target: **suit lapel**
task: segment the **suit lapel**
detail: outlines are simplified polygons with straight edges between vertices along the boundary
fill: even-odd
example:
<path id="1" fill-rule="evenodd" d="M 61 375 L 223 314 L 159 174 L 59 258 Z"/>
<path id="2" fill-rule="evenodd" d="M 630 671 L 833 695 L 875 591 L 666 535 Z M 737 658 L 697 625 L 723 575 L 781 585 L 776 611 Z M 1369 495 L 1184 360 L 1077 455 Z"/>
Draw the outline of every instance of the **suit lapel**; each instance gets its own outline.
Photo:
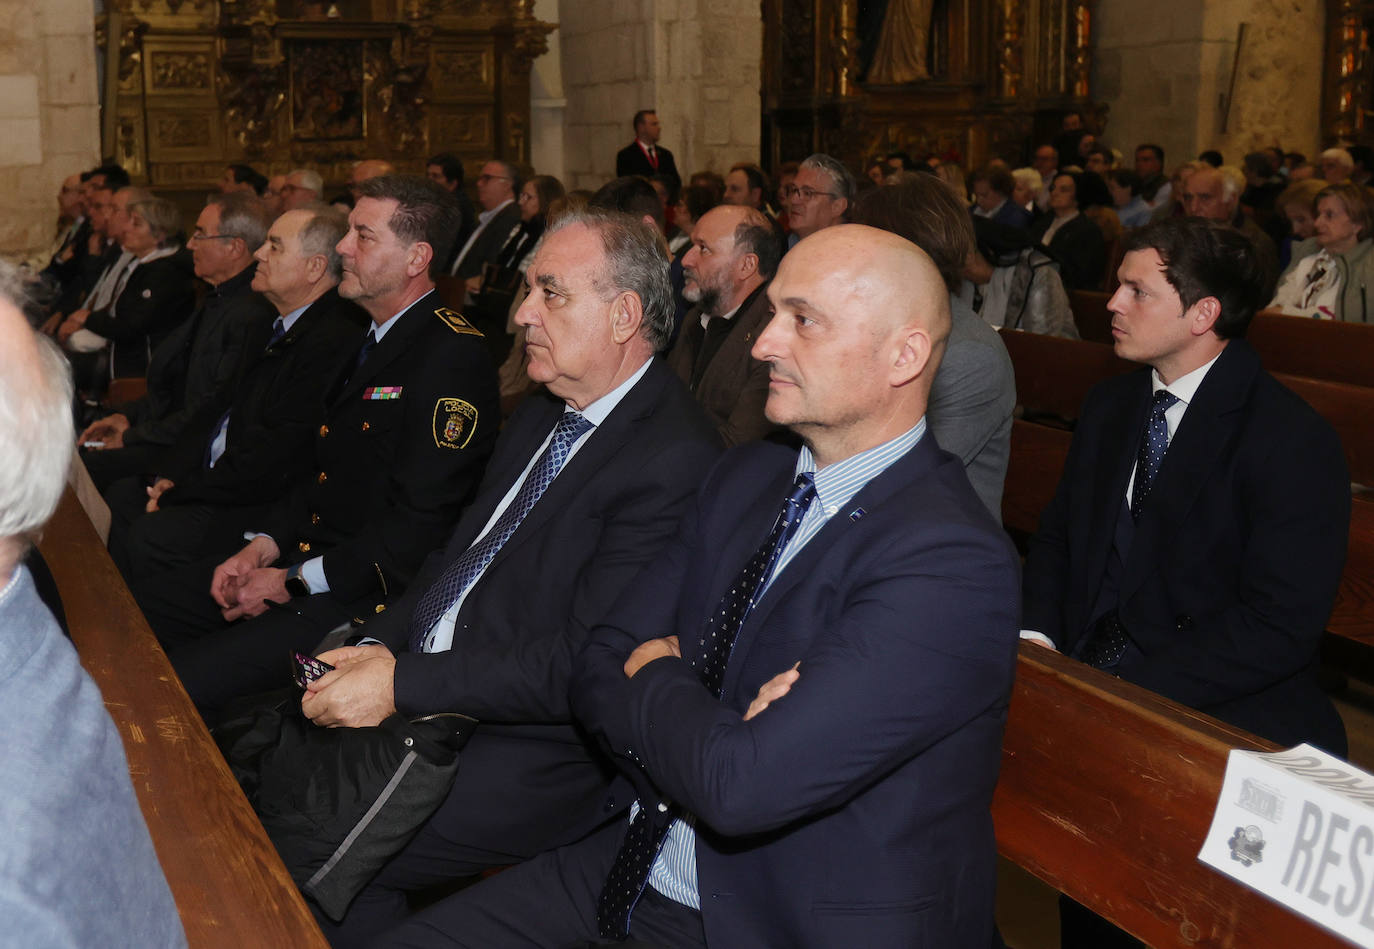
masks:
<path id="1" fill-rule="evenodd" d="M 723 381 L 731 388 L 737 387 L 741 377 L 748 374 L 748 362 L 743 374 L 739 373 L 740 350 L 747 354 L 752 350 L 757 333 L 756 318 L 761 310 L 766 310 L 768 303 L 765 293 L 770 281 L 765 281 L 743 301 L 734 319 L 735 324 L 719 347 L 705 370 L 697 387 L 698 391 L 709 390 L 710 386 L 718 381 Z M 727 381 L 719 379 L 727 373 L 731 376 Z"/>
<path id="2" fill-rule="evenodd" d="M 651 412 L 671 372 L 656 357 L 647 372 L 612 411 L 609 417 L 597 428 L 562 469 L 493 560 L 488 571 L 529 538 L 539 536 L 542 525 L 560 511 L 566 508 L 574 495 L 588 487 L 597 472 L 607 464 L 633 436 L 640 420 Z M 521 456 L 527 465 L 534 450 L 561 416 L 561 409 L 553 418 L 541 437 Z"/>
<path id="3" fill-rule="evenodd" d="M 1259 363 L 1252 349 L 1241 339 L 1229 343 L 1196 392 L 1164 456 L 1149 497 L 1148 509 L 1138 522 L 1122 581 L 1120 595 L 1122 602 L 1137 590 L 1158 564 L 1191 509 L 1226 446 L 1230 443 Z"/>
<path id="4" fill-rule="evenodd" d="M 332 405 L 356 396 L 366 386 L 374 383 L 390 364 L 409 348 L 410 340 L 421 331 L 426 321 L 442 303 L 436 291 L 431 291 L 393 319 L 401 321 L 391 328 L 369 353 L 363 364 L 354 369 L 352 360 L 347 361 L 344 373 L 352 373 L 330 401 Z M 359 339 L 359 349 L 364 345 Z"/>

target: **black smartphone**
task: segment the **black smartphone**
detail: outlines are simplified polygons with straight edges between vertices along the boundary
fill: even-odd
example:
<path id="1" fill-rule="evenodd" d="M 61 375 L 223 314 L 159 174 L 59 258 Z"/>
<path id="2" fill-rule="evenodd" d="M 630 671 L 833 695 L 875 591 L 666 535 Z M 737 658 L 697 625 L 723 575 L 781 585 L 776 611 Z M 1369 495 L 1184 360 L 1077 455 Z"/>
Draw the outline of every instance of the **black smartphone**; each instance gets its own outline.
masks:
<path id="1" fill-rule="evenodd" d="M 298 686 L 305 689 L 309 683 L 321 677 L 335 668 L 331 665 L 316 658 L 300 652 L 293 652 L 293 677 Z"/>

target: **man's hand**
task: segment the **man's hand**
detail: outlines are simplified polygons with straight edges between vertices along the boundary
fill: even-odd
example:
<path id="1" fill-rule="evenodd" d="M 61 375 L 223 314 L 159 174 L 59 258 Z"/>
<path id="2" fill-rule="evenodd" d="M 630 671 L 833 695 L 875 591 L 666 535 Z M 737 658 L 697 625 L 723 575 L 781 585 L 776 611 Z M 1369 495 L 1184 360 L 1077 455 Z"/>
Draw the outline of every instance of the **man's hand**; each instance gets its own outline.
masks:
<path id="1" fill-rule="evenodd" d="M 164 478 L 158 478 L 154 483 L 146 489 L 150 499 L 144 508 L 147 513 L 153 513 L 159 510 L 159 499 L 166 491 L 174 487 L 174 483 L 170 479 Z"/>
<path id="2" fill-rule="evenodd" d="M 375 726 L 396 711 L 394 703 L 394 680 L 395 658 L 385 646 L 368 645 L 341 648 L 325 652 L 316 658 L 337 667 L 332 671 L 310 683 L 302 700 L 302 712 L 316 724 L 328 727 L 362 727 Z"/>
<path id="3" fill-rule="evenodd" d="M 80 309 L 70 314 L 57 330 L 57 337 L 59 341 L 65 341 L 74 333 L 84 327 L 90 311 L 86 309 Z"/>
<path id="4" fill-rule="evenodd" d="M 287 603 L 291 598 L 284 585 L 287 572 L 285 568 L 264 567 L 255 569 L 238 578 L 234 593 L 235 603 L 221 611 L 224 619 L 231 622 L 241 618 L 258 616 L 267 610 L 267 601 Z"/>
<path id="5" fill-rule="evenodd" d="M 774 677 L 762 685 L 758 693 L 747 709 L 743 720 L 748 721 L 754 718 L 767 708 L 774 701 L 786 695 L 794 684 L 799 680 L 799 662 L 790 669 Z"/>
<path id="6" fill-rule="evenodd" d="M 280 555 L 279 547 L 272 538 L 260 534 L 238 552 L 216 567 L 212 577 L 210 595 L 221 608 L 226 610 L 239 604 L 238 590 L 249 574 L 258 569 L 272 565 Z"/>
<path id="7" fill-rule="evenodd" d="M 103 447 L 107 449 L 123 447 L 122 440 L 123 433 L 130 427 L 129 421 L 123 413 L 116 413 L 92 422 L 79 436 L 78 443 L 83 444 L 94 441 L 103 443 Z"/>
<path id="8" fill-rule="evenodd" d="M 624 670 L 627 677 L 632 678 L 645 664 L 666 656 L 681 657 L 679 642 L 677 635 L 663 638 L 650 640 L 639 645 L 631 654 L 624 664 Z"/>

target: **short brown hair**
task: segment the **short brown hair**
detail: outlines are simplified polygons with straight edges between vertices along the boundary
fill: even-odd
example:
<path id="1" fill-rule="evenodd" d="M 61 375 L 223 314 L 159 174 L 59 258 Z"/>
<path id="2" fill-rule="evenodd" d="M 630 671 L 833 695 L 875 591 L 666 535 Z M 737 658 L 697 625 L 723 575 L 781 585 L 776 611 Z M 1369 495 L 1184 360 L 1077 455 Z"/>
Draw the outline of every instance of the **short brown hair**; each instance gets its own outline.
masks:
<path id="1" fill-rule="evenodd" d="M 864 224 L 894 233 L 914 243 L 930 256 L 949 290 L 955 293 L 961 284 L 966 263 L 976 246 L 971 218 L 966 205 L 950 184 L 932 175 L 917 174 L 899 184 L 882 186 L 860 195 L 851 217 L 854 223 Z"/>

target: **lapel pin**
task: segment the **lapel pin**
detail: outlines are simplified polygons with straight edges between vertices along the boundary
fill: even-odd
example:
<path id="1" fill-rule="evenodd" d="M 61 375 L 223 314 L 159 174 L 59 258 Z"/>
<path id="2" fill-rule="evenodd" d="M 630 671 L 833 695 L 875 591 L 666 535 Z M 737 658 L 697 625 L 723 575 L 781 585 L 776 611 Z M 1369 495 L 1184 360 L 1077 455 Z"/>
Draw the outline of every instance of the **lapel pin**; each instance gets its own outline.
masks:
<path id="1" fill-rule="evenodd" d="M 856 522 L 866 515 L 866 510 L 860 507 L 855 509 L 850 513 L 849 518 L 852 522 Z"/>

